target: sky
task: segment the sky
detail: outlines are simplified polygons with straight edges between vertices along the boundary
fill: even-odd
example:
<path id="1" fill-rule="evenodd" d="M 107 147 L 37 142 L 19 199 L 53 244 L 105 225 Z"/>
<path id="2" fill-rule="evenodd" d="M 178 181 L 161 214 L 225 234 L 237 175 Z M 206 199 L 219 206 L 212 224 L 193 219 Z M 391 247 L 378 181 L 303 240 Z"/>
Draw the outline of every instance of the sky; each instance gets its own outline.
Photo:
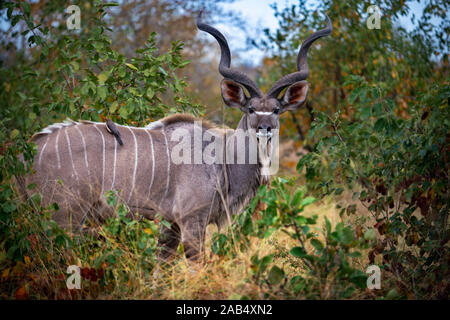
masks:
<path id="1" fill-rule="evenodd" d="M 250 31 L 255 30 L 261 31 L 265 28 L 269 28 L 272 32 L 277 30 L 278 22 L 274 15 L 274 11 L 270 6 L 275 2 L 280 10 L 286 7 L 298 3 L 298 0 L 235 0 L 234 2 L 221 4 L 224 8 L 239 12 L 247 23 Z M 244 31 L 229 26 L 224 24 L 216 24 L 215 26 L 225 35 L 228 40 L 232 54 L 238 55 L 242 63 L 249 65 L 258 65 L 265 54 L 264 52 L 256 48 L 248 49 L 242 42 L 246 37 Z M 423 0 L 409 3 L 410 13 L 408 17 L 403 17 L 399 19 L 398 23 L 403 26 L 406 30 L 410 30 L 414 28 L 410 18 L 412 14 L 415 14 L 416 20 L 421 17 L 421 14 L 425 5 Z M 306 5 L 310 8 L 316 7 L 320 2 L 320 0 L 308 0 Z M 7 30 L 10 26 L 1 20 L 0 29 Z M 433 23 L 437 24 L 440 22 L 432 20 Z M 384 19 L 382 14 L 381 19 Z"/>
<path id="2" fill-rule="evenodd" d="M 240 12 L 244 18 L 251 27 L 261 29 L 268 28 L 272 31 L 277 30 L 278 22 L 274 15 L 274 10 L 269 6 L 276 2 L 280 10 L 286 7 L 298 3 L 298 0 L 237 0 L 232 3 L 223 4 L 223 8 L 231 9 Z M 243 33 L 236 29 L 232 29 L 225 25 L 219 24 L 214 26 L 224 33 L 229 42 L 232 54 L 238 48 L 242 48 L 242 39 L 246 38 Z M 245 51 L 245 54 L 240 53 L 241 61 L 246 64 L 257 65 L 264 55 L 264 52 L 256 48 Z M 415 2 L 410 4 L 410 16 L 415 13 L 416 19 L 420 17 L 424 6 L 424 1 L 420 2 Z M 410 30 L 414 28 L 409 17 L 403 17 L 398 21 L 406 30 Z M 317 0 L 311 0 L 306 4 L 310 7 L 314 7 L 320 2 Z"/>

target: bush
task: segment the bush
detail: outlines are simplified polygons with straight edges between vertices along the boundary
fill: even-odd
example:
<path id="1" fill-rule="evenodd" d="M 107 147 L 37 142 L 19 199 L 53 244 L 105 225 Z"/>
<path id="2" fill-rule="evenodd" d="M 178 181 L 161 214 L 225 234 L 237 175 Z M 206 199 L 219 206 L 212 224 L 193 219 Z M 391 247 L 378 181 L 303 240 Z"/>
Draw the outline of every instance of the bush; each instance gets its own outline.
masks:
<path id="1" fill-rule="evenodd" d="M 312 197 L 306 197 L 302 189 L 293 187 L 294 183 L 293 179 L 274 178 L 270 188 L 263 186 L 259 190 L 258 195 L 246 211 L 235 217 L 235 223 L 227 236 L 223 234 L 216 234 L 213 238 L 212 251 L 220 255 L 231 255 L 235 254 L 233 243 L 241 244 L 240 250 L 247 249 L 242 244 L 250 243 L 250 237 L 268 238 L 276 231 L 286 233 L 295 245 L 291 249 L 278 248 L 271 254 L 261 257 L 257 254 L 251 257 L 252 280 L 260 286 L 267 298 L 279 293 L 286 298 L 331 299 L 350 298 L 356 290 L 366 288 L 367 277 L 357 259 L 362 256 L 361 251 L 370 247 L 374 243 L 371 238 L 356 234 L 352 227 L 341 222 L 333 227 L 326 217 L 323 228 L 318 226 L 317 215 L 308 216 L 304 214 L 304 209 L 316 200 Z M 294 270 L 287 274 L 280 267 L 273 263 L 275 257 L 291 255 L 291 264 L 284 267 Z M 259 200 L 266 208 L 257 211 L 260 216 L 256 219 L 252 216 Z"/>
<path id="2" fill-rule="evenodd" d="M 434 298 L 448 298 L 450 285 L 449 278 L 449 248 L 450 232 L 448 224 L 449 206 L 448 176 L 449 168 L 449 111 L 450 87 L 446 85 L 434 86 L 433 90 L 419 96 L 415 104 L 408 108 L 409 114 L 401 116 L 392 100 L 386 97 L 386 87 L 382 84 L 367 83 L 361 77 L 348 77 L 347 83 L 356 86 L 348 100 L 354 113 L 351 119 L 342 117 L 339 111 L 332 116 L 320 112 L 309 134 L 319 140 L 313 151 L 298 161 L 298 171 L 305 169 L 308 188 L 318 197 L 330 195 L 338 196 L 346 189 L 353 190 L 353 199 L 358 199 L 373 217 L 373 227 L 377 232 L 377 245 L 368 253 L 371 264 L 376 260 L 390 276 L 394 287 L 401 297 L 425 299 Z M 362 215 L 353 203 L 340 209 L 342 215 Z"/>
<path id="3" fill-rule="evenodd" d="M 40 205 L 40 194 L 34 193 L 28 201 L 22 202 L 15 190 L 15 179 L 32 171 L 33 158 L 36 152 L 36 146 L 28 140 L 33 133 L 53 122 L 67 118 L 103 121 L 108 118 L 120 123 L 143 125 L 154 119 L 170 113 L 183 111 L 198 114 L 200 106 L 192 104 L 183 92 L 185 81 L 176 77 L 175 71 L 189 63 L 181 58 L 182 43 L 175 42 L 167 53 L 158 52 L 155 42 L 155 33 L 151 35 L 144 48 L 136 51 L 136 55 L 130 59 L 112 49 L 105 17 L 107 8 L 113 5 L 99 1 L 92 1 L 85 5 L 83 13 L 86 21 L 80 31 L 67 31 L 64 24 L 50 30 L 42 21 L 45 17 L 37 18 L 31 16 L 29 3 L 21 1 L 2 2 L 0 10 L 6 10 L 6 22 L 13 26 L 23 24 L 25 30 L 21 34 L 13 32 L 11 42 L 6 46 L 7 54 L 15 55 L 14 63 L 3 63 L 0 67 L 0 99 L 6 107 L 0 109 L 0 290 L 2 298 L 52 298 L 99 297 L 101 286 L 107 286 L 118 298 L 121 293 L 113 288 L 133 288 L 134 282 L 129 275 L 140 274 L 143 282 L 153 267 L 157 234 L 156 223 L 145 221 L 138 223 L 126 217 L 127 207 L 117 204 L 118 217 L 107 222 L 100 230 L 96 230 L 96 237 L 82 237 L 62 231 L 50 218 L 58 204 L 43 209 Z M 90 279 L 93 285 L 78 293 L 68 292 L 65 285 L 66 267 L 73 264 L 80 266 L 85 279 Z M 48 4 L 44 9 L 46 14 L 60 14 L 65 4 Z M 18 44 L 23 37 L 30 47 L 16 52 L 15 38 Z M 129 268 L 130 259 L 134 261 L 135 271 Z M 24 186 L 32 192 L 35 186 Z M 115 202 L 113 194 L 109 194 L 110 200 Z"/>

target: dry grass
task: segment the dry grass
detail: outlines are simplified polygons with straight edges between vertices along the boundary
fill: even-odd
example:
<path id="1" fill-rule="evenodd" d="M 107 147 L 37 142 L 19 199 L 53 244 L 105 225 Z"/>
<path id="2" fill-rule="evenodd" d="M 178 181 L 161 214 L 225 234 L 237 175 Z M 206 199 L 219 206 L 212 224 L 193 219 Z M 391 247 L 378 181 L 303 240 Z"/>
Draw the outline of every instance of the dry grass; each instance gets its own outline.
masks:
<path id="1" fill-rule="evenodd" d="M 191 264 L 185 258 L 181 250 L 169 264 L 160 269 L 155 277 L 151 269 L 141 267 L 142 259 L 141 250 L 129 247 L 113 236 L 108 238 L 108 244 L 118 248 L 123 253 L 115 266 L 109 266 L 108 283 L 102 286 L 97 282 L 82 279 L 82 290 L 75 293 L 65 290 L 66 267 L 73 263 L 81 267 L 93 266 L 93 261 L 101 255 L 106 245 L 101 240 L 91 253 L 79 249 L 58 251 L 44 248 L 37 243 L 36 253 L 30 264 L 16 274 L 26 280 L 17 282 L 19 288 L 25 288 L 32 298 L 45 299 L 69 299 L 73 298 L 92 299 L 238 299 L 244 297 L 255 299 L 273 298 L 282 299 L 286 297 L 278 287 L 273 287 L 269 292 L 258 285 L 253 276 L 251 257 L 255 255 L 261 257 L 275 253 L 273 264 L 283 269 L 288 278 L 305 273 L 305 268 L 298 259 L 289 254 L 291 248 L 298 245 L 292 238 L 279 230 L 275 232 L 269 237 L 264 239 L 252 238 L 248 249 L 244 252 L 237 250 L 234 257 L 214 255 L 211 251 L 211 235 L 218 230 L 214 225 L 207 228 L 206 259 L 205 265 Z M 343 220 L 340 215 L 335 203 L 352 204 L 351 195 L 344 193 L 342 197 L 335 199 L 328 198 L 308 206 L 303 214 L 307 216 L 318 215 L 318 221 L 315 228 L 323 228 L 325 216 L 334 225 Z M 362 219 L 371 219 L 364 207 L 359 205 L 356 210 Z M 294 175 L 293 168 L 280 168 L 280 175 Z M 355 263 L 363 267 L 367 261 L 359 258 Z M 9 286 L 13 296 L 17 285 Z M 295 187 L 300 187 L 302 182 L 298 180 Z M 294 155 L 292 162 L 296 162 L 298 155 Z M 321 230 L 316 229 L 320 239 Z M 293 154 L 292 149 L 285 152 Z M 47 252 L 45 257 L 41 252 Z"/>
<path id="2" fill-rule="evenodd" d="M 252 238 L 249 249 L 245 252 L 238 252 L 234 258 L 216 256 L 210 251 L 211 243 L 211 234 L 216 231 L 216 227 L 211 226 L 207 229 L 209 235 L 206 247 L 206 263 L 202 265 L 191 265 L 180 253 L 168 266 L 160 270 L 156 278 L 136 274 L 131 284 L 134 292 L 132 296 L 139 299 L 237 299 L 244 297 L 255 299 L 264 299 L 264 292 L 252 279 L 252 263 L 249 258 L 254 255 L 263 256 L 276 252 L 273 263 L 283 269 L 289 278 L 301 274 L 304 270 L 297 259 L 288 254 L 290 249 L 297 245 L 294 240 L 281 231 L 277 231 L 265 239 Z M 322 225 L 325 215 L 334 225 L 341 220 L 333 202 L 327 201 L 309 207 L 305 215 L 317 214 L 319 218 L 318 226 Z M 274 288 L 270 298 L 283 299 L 283 295 Z M 105 294 L 102 298 L 109 298 L 110 294 Z M 119 293 L 124 291 L 120 288 Z M 146 281 L 140 279 L 151 279 Z"/>
<path id="3" fill-rule="evenodd" d="M 287 297 L 278 286 L 261 288 L 253 276 L 251 257 L 256 254 L 261 257 L 274 253 L 273 264 L 283 269 L 289 279 L 297 275 L 304 275 L 305 268 L 298 259 L 288 253 L 291 248 L 298 245 L 293 239 L 279 230 L 266 239 L 251 238 L 249 248 L 244 252 L 238 250 L 234 257 L 214 255 L 211 251 L 211 235 L 218 230 L 214 225 L 207 228 L 206 263 L 202 265 L 190 263 L 185 259 L 181 249 L 170 264 L 161 268 L 155 278 L 151 268 L 142 268 L 142 252 L 138 249 L 129 247 L 130 243 L 121 243 L 119 239 L 113 236 L 96 242 L 91 251 L 76 247 L 72 250 L 54 250 L 42 247 L 38 242 L 36 246 L 36 254 L 31 257 L 31 262 L 17 273 L 18 279 L 16 285 L 10 285 L 11 295 L 2 296 L 12 298 L 17 288 L 25 288 L 30 298 L 45 299 L 207 299 L 238 299 L 245 297 L 252 299 L 283 299 Z M 105 271 L 110 270 L 105 285 L 82 278 L 82 290 L 74 293 L 65 289 L 66 269 L 68 265 L 75 264 L 81 267 L 92 267 L 96 258 L 105 251 L 101 248 L 107 244 L 111 247 L 120 249 L 122 254 L 115 265 L 106 267 Z M 322 228 L 325 216 L 334 225 L 342 220 L 335 206 L 335 198 L 309 205 L 303 214 L 308 217 L 315 214 L 319 217 L 316 228 Z M 354 262 L 363 269 L 366 262 L 361 258 Z M 346 196 L 338 201 L 348 202 L 350 198 Z M 41 252 L 48 252 L 44 256 Z"/>

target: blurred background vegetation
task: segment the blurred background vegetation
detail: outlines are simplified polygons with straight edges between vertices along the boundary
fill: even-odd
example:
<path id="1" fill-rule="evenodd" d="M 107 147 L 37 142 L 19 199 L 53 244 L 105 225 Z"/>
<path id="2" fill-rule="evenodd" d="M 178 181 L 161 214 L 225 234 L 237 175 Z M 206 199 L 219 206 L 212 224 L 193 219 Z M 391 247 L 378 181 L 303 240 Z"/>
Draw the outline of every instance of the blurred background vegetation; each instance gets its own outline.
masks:
<path id="1" fill-rule="evenodd" d="M 449 100 L 449 4 L 445 1 L 419 1 L 421 12 L 417 12 L 417 1 L 389 0 L 373 1 L 381 10 L 381 29 L 367 29 L 368 3 L 360 1 L 296 1 L 271 4 L 272 14 L 278 22 L 277 28 L 265 29 L 248 22 L 248 13 L 233 9 L 233 0 L 211 1 L 164 0 L 107 2 L 92 1 L 72 1 L 81 8 L 81 30 L 67 30 L 67 1 L 3 1 L 0 8 L 0 166 L 0 298 L 106 298 L 308 298 L 447 299 L 450 291 L 449 254 Z M 217 70 L 219 49 L 211 38 L 196 31 L 195 16 L 203 8 L 208 23 L 240 30 L 239 50 L 234 50 L 235 39 L 231 39 L 233 66 L 244 69 L 266 91 L 280 77 L 295 70 L 296 56 L 302 40 L 324 25 L 324 11 L 333 23 L 333 34 L 315 44 L 309 52 L 310 93 L 302 110 L 281 116 L 281 170 L 269 189 L 262 188 L 257 197 L 229 229 L 221 233 L 211 230 L 208 262 L 198 274 L 187 276 L 185 263 L 180 255 L 155 284 L 151 275 L 159 221 L 137 223 L 126 218 L 126 207 L 116 201 L 113 192 L 108 195 L 110 203 L 117 207 L 118 217 L 97 230 L 96 236 L 79 237 L 59 229 L 50 219 L 54 207 L 40 208 L 38 194 L 34 194 L 32 201 L 20 201 L 12 179 L 32 170 L 32 162 L 26 167 L 17 159 L 20 153 L 29 161 L 35 153 L 35 147 L 27 141 L 33 133 L 49 124 L 66 118 L 104 121 L 108 117 L 119 123 L 143 125 L 169 114 L 186 112 L 234 127 L 240 116 L 239 112 L 224 109 L 220 96 L 220 76 Z M 83 288 L 80 292 L 65 288 L 66 267 L 74 263 L 83 268 Z M 366 266 L 376 263 L 383 270 L 381 290 L 366 289 Z M 262 51 L 263 59 L 249 59 L 247 52 Z M 400 24 L 410 19 L 408 30 Z"/>

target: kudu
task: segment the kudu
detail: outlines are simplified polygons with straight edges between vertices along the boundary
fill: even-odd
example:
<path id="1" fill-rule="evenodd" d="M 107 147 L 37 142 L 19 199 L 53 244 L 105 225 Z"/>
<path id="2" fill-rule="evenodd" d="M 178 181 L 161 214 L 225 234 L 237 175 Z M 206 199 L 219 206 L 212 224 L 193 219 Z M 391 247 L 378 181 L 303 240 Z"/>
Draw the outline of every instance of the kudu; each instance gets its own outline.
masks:
<path id="1" fill-rule="evenodd" d="M 86 121 L 53 124 L 31 137 L 38 147 L 34 165 L 34 173 L 26 178 L 21 185 L 36 184 L 43 197 L 42 202 L 46 205 L 56 202 L 60 205 L 53 218 L 61 226 L 67 228 L 81 228 L 88 217 L 102 221 L 115 212 L 106 204 L 104 193 L 109 190 L 120 190 L 120 198 L 129 208 L 132 214 L 138 213 L 147 219 L 155 219 L 156 212 L 171 224 L 170 228 L 163 226 L 159 241 L 160 250 L 159 259 L 166 260 L 171 257 L 182 240 L 186 257 L 195 260 L 203 250 L 206 227 L 213 222 L 219 226 L 229 221 L 230 215 L 238 213 L 255 195 L 258 188 L 266 177 L 261 175 L 261 169 L 271 154 L 271 133 L 279 129 L 279 115 L 286 111 L 298 109 L 304 103 L 308 89 L 307 79 L 308 75 L 307 52 L 314 41 L 331 33 L 331 23 L 327 15 L 327 27 L 309 36 L 303 43 L 298 53 L 297 64 L 298 71 L 285 76 L 276 82 L 267 94 L 263 94 L 254 82 L 243 72 L 230 68 L 231 59 L 230 52 L 226 39 L 218 30 L 202 22 L 200 13 L 197 19 L 197 28 L 212 35 L 220 45 L 221 53 L 219 71 L 224 78 L 221 83 L 222 98 L 227 106 L 241 109 L 243 115 L 236 129 L 227 132 L 202 121 L 202 127 L 197 127 L 195 118 L 187 115 L 172 115 L 142 128 L 117 125 L 112 132 L 106 124 Z M 172 153 L 177 144 L 172 139 L 175 132 L 180 129 L 191 138 L 197 129 L 203 133 L 208 130 L 214 132 L 217 137 L 226 137 L 225 159 L 230 146 L 236 145 L 237 132 L 252 133 L 244 145 L 244 152 L 248 151 L 251 141 L 258 141 L 258 160 L 254 163 L 236 163 L 232 161 L 208 163 L 174 163 Z M 201 153 L 208 145 L 201 141 Z M 122 141 L 118 139 L 119 131 Z"/>

